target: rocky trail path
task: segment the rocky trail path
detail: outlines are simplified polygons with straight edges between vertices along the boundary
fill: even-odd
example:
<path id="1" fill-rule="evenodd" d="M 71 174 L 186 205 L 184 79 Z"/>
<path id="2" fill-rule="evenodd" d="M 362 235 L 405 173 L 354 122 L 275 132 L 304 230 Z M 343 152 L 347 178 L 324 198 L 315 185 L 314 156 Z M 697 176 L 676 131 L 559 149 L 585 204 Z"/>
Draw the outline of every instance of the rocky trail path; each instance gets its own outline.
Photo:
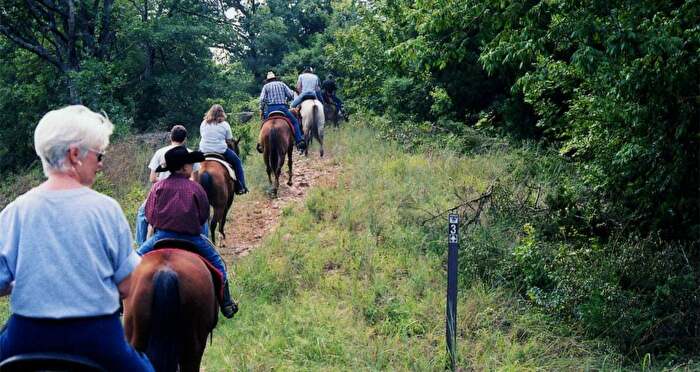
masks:
<path id="1" fill-rule="evenodd" d="M 320 158 L 317 150 L 309 153 L 309 158 L 300 155 L 295 150 L 293 168 L 293 186 L 287 186 L 287 164 L 284 165 L 277 198 L 271 199 L 267 192 L 255 191 L 235 199 L 232 209 L 229 213 L 226 226 L 226 238 L 223 248 L 220 244 L 218 249 L 226 261 L 230 261 L 234 258 L 245 256 L 252 250 L 259 246 L 263 239 L 277 227 L 283 209 L 287 206 L 303 201 L 311 188 L 320 185 L 335 185 L 341 167 L 327 150 L 324 158 Z M 253 166 L 265 166 L 261 163 L 255 162 Z M 267 182 L 266 175 L 264 175 L 266 186 Z M 252 156 L 261 156 L 256 153 Z"/>

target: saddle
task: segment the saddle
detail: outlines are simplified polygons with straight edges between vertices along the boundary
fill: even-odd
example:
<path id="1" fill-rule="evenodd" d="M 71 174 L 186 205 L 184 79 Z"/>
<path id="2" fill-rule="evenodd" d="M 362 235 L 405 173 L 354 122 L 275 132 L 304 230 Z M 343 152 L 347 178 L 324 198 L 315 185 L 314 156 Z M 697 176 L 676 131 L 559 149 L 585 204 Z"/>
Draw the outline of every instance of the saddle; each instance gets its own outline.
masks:
<path id="1" fill-rule="evenodd" d="M 302 97 L 300 102 L 303 102 L 307 100 L 313 100 L 317 99 L 317 97 L 315 93 L 309 93 L 301 96 Z"/>
<path id="2" fill-rule="evenodd" d="M 231 166 L 226 160 L 223 156 L 222 154 L 216 153 L 205 153 L 204 156 L 205 156 L 205 160 L 209 160 L 216 161 L 224 165 L 228 172 L 231 178 L 235 181 L 237 180 L 235 173 Z"/>
<path id="3" fill-rule="evenodd" d="M 286 121 L 291 130 L 294 135 L 295 131 L 295 130 L 293 125 L 289 119 L 285 114 L 284 112 L 280 111 L 273 111 L 268 114 L 268 119 L 264 120 L 263 124 L 273 118 L 282 119 Z"/>
<path id="4" fill-rule="evenodd" d="M 200 258 L 210 272 L 214 286 L 217 302 L 222 303 L 223 299 L 223 274 L 217 269 L 207 260 L 198 253 L 194 244 L 188 240 L 176 239 L 161 239 L 156 242 L 152 251 L 145 254 L 145 256 L 157 251 L 175 251 L 182 250 L 187 251 L 196 255 Z"/>

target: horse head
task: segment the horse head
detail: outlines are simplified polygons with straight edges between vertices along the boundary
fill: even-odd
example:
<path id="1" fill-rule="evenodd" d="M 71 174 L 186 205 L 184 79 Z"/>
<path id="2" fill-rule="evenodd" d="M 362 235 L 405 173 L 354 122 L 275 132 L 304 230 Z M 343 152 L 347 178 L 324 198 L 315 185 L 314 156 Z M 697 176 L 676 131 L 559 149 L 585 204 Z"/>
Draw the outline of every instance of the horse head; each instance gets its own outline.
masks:
<path id="1" fill-rule="evenodd" d="M 226 141 L 227 145 L 227 147 L 233 151 L 238 156 L 240 156 L 240 149 L 239 144 L 241 140 L 240 138 L 236 139 L 237 138 L 233 138 L 231 139 Z"/>

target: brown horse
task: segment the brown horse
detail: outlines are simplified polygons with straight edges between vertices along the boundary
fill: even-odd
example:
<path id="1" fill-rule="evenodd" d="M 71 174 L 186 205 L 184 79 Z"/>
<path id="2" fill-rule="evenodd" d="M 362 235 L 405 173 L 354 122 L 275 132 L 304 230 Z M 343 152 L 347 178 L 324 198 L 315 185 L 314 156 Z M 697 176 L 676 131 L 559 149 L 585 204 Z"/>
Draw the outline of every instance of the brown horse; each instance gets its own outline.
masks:
<path id="1" fill-rule="evenodd" d="M 325 91 L 323 97 L 325 102 L 323 105 L 323 110 L 325 118 L 325 123 L 332 123 L 334 127 L 338 127 L 341 120 L 348 120 L 339 112 L 339 108 L 337 107 L 330 94 Z"/>
<path id="2" fill-rule="evenodd" d="M 279 186 L 279 180 L 286 155 L 288 158 L 288 186 L 292 185 L 292 166 L 293 161 L 292 157 L 293 153 L 294 138 L 292 130 L 284 117 L 274 116 L 270 116 L 263 124 L 259 137 L 269 182 L 272 186 L 272 195 L 276 197 Z M 274 174 L 275 180 L 273 185 L 271 175 Z"/>
<path id="3" fill-rule="evenodd" d="M 145 352 L 157 372 L 176 371 L 198 371 L 208 336 L 214 328 L 217 322 L 218 311 L 214 283 L 211 273 L 200 257 L 188 251 L 175 249 L 155 250 L 144 256 L 140 264 L 132 274 L 130 295 L 124 300 L 124 323 L 127 340 L 138 350 Z"/>
<path id="4" fill-rule="evenodd" d="M 217 161 L 210 160 L 206 160 L 200 163 L 200 168 L 198 177 L 198 181 L 206 191 L 210 206 L 213 208 L 213 213 L 210 219 L 210 232 L 212 243 L 216 244 L 216 228 L 219 227 L 219 231 L 222 236 L 222 242 L 225 241 L 226 236 L 224 231 L 227 215 L 232 205 L 235 194 L 235 184 L 228 171 L 224 165 Z M 229 148 L 233 150 L 238 156 L 239 152 L 239 140 L 232 140 L 227 143 Z"/>

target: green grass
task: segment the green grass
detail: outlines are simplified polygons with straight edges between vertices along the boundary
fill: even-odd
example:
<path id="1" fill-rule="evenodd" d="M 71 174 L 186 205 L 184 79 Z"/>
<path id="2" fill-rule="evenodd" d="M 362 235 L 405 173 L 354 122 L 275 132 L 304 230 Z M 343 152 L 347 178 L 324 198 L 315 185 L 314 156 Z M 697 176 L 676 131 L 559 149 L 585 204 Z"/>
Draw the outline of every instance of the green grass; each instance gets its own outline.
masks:
<path id="1" fill-rule="evenodd" d="M 454 204 L 453 187 L 472 188 L 474 193 L 482 191 L 496 178 L 502 176 L 512 159 L 506 152 L 463 159 L 447 153 L 434 152 L 429 156 L 407 154 L 394 145 L 381 142 L 367 129 L 355 127 L 327 133 L 327 146 L 343 169 L 337 186 L 313 188 L 304 203 L 285 211 L 278 229 L 256 250 L 232 265 L 234 292 L 241 302 L 241 312 L 232 320 L 222 320 L 214 333 L 214 342 L 205 353 L 204 368 L 208 371 L 231 370 L 443 370 L 445 366 L 445 306 L 444 237 L 419 226 L 428 211 L 436 211 Z M 477 282 L 461 288 L 458 310 L 458 346 L 460 367 L 479 370 L 586 370 L 617 367 L 619 358 L 605 353 L 603 346 L 584 341 L 520 301 L 510 291 L 488 288 Z M 263 166 L 253 157 L 247 169 Z"/>
<path id="2" fill-rule="evenodd" d="M 439 149 L 426 154 L 409 154 L 394 144 L 383 142 L 370 130 L 359 126 L 327 131 L 327 150 L 343 168 L 335 186 L 313 188 L 303 203 L 284 208 L 279 228 L 249 255 L 230 264 L 234 296 L 240 301 L 241 311 L 233 320 L 221 319 L 203 359 L 204 371 L 256 370 L 444 370 L 446 365 L 445 342 L 445 240 L 443 227 L 421 224 L 431 212 L 443 210 L 456 204 L 454 189 L 476 196 L 495 180 L 507 177 L 511 165 L 524 160 L 515 152 L 503 150 L 463 158 Z M 634 366 L 622 365 L 624 358 L 609 350 L 604 343 L 583 339 L 577 332 L 531 308 L 509 289 L 491 287 L 461 277 L 458 307 L 458 365 L 466 370 L 565 370 L 674 369 L 657 364 L 653 359 Z M 122 166 L 100 176 L 96 188 L 118 199 L 132 224 L 134 212 L 145 196 L 145 166 L 153 149 L 126 140 L 121 151 L 132 155 L 114 159 Z M 260 157 L 253 153 L 245 163 L 253 198 L 263 197 L 267 181 Z M 0 302 L 0 319 L 4 321 L 9 312 L 6 299 Z M 497 239 L 493 243 L 506 252 L 512 242 Z M 691 362 L 675 369 L 691 370 L 698 368 Z M 463 259 L 461 268 L 471 265 Z M 4 185 L 3 193 L 14 188 Z"/>

